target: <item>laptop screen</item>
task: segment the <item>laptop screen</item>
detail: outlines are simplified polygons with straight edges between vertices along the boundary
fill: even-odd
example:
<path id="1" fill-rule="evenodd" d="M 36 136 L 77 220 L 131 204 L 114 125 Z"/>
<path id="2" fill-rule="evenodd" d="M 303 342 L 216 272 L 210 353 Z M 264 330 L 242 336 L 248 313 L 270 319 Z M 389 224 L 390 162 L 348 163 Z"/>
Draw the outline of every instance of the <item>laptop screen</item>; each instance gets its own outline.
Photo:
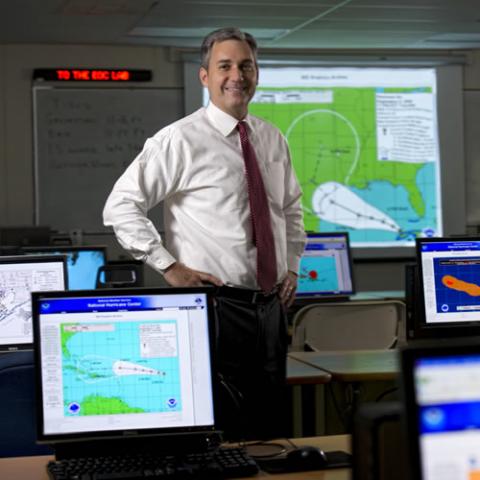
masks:
<path id="1" fill-rule="evenodd" d="M 20 255 L 18 256 L 0 257 L 0 351 L 5 351 L 28 348 L 32 348 L 33 336 L 32 332 L 31 291 L 61 290 L 66 288 L 67 276 L 64 256 L 28 256 Z"/>
<path id="2" fill-rule="evenodd" d="M 36 359 L 39 377 L 40 406 L 39 439 L 53 442 L 74 437 L 90 437 L 203 430 L 214 428 L 211 354 L 210 350 L 212 330 L 210 288 L 187 289 L 145 289 L 123 289 L 44 294 L 40 293 L 33 296 Z"/>
<path id="3" fill-rule="evenodd" d="M 65 255 L 67 259 L 68 279 L 68 290 L 92 289 L 96 288 L 96 278 L 99 267 L 106 265 L 106 246 L 52 246 L 50 247 L 30 247 L 22 249 L 24 253 L 39 255 L 44 254 L 50 255 L 54 254 L 61 255 Z"/>
<path id="4" fill-rule="evenodd" d="M 301 259 L 298 278 L 297 297 L 336 296 L 347 296 L 355 293 L 352 269 L 352 265 L 348 233 L 308 233 L 304 253 Z"/>
<path id="5" fill-rule="evenodd" d="M 452 480 L 477 479 L 480 475 L 480 348 L 476 345 L 466 349 L 441 346 L 432 351 L 409 353 L 411 359 L 404 362 L 404 369 L 411 370 L 403 373 L 407 380 L 411 398 L 407 400 L 407 420 L 412 423 L 409 437 L 414 450 L 413 455 L 416 478 L 427 480 L 447 479 Z"/>
<path id="6" fill-rule="evenodd" d="M 419 268 L 419 276 L 424 308 L 424 321 L 426 327 L 445 326 L 467 326 L 480 321 L 480 238 L 437 238 L 429 239 L 417 239 L 417 257 Z"/>

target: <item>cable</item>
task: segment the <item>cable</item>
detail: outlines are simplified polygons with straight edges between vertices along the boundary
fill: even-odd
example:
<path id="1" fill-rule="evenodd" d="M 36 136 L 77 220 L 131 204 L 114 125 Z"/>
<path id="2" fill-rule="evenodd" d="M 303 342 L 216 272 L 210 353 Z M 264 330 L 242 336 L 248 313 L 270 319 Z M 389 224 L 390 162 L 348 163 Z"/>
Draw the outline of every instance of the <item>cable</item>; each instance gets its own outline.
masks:
<path id="1" fill-rule="evenodd" d="M 379 402 L 386 396 L 397 391 L 398 391 L 398 387 L 393 387 L 391 388 L 386 390 L 379 395 L 377 397 L 375 401 L 375 402 Z"/>
<path id="2" fill-rule="evenodd" d="M 260 441 L 256 442 L 250 443 L 245 443 L 242 445 L 247 451 L 250 456 L 256 459 L 264 459 L 273 458 L 281 455 L 287 451 L 286 447 L 280 443 L 273 441 Z M 275 451 L 269 451 L 269 449 L 273 449 Z"/>

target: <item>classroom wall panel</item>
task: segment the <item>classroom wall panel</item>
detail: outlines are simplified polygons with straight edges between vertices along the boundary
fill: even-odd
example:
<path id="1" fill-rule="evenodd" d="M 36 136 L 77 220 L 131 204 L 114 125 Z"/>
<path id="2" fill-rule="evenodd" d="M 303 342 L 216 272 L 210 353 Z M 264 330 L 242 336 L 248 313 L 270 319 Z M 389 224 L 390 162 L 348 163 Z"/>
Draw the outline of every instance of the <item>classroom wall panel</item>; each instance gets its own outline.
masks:
<path id="1" fill-rule="evenodd" d="M 464 73 L 464 90 L 480 90 L 480 50 L 474 50 L 468 53 L 468 61 L 465 66 Z"/>
<path id="2" fill-rule="evenodd" d="M 182 65 L 168 61 L 167 49 L 159 47 L 147 47 L 56 45 L 8 45 L 1 48 L 4 52 L 4 67 L 0 71 L 0 76 L 4 82 L 0 100 L 0 107 L 4 101 L 2 111 L 8 120 L 4 143 L 4 152 L 0 149 L 0 168 L 7 172 L 8 182 L 0 180 L 0 186 L 5 199 L 0 195 L 0 199 L 5 207 L 0 208 L 0 223 L 7 225 L 30 224 L 34 222 L 34 186 L 33 138 L 32 73 L 34 68 L 79 67 L 141 68 L 153 70 L 153 81 L 149 83 L 149 87 L 182 87 Z"/>
<path id="3" fill-rule="evenodd" d="M 466 183 L 467 205 L 469 207 L 467 211 L 467 224 L 476 226 L 477 232 L 480 230 L 480 137 L 480 121 L 479 117 L 480 111 L 480 89 L 478 90 L 471 90 L 464 93 L 465 136 L 466 154 L 466 177 L 468 180 Z"/>

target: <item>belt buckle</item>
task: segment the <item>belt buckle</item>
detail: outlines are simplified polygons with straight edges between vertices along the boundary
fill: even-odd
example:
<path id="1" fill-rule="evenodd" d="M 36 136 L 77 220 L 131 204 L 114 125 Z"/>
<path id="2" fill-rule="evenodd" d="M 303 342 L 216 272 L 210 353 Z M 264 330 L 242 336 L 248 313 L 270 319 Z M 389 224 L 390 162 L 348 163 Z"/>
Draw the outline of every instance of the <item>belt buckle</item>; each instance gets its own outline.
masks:
<path id="1" fill-rule="evenodd" d="M 251 301 L 251 303 L 257 303 L 257 296 L 263 296 L 263 292 L 261 291 L 254 291 L 253 294 Z"/>

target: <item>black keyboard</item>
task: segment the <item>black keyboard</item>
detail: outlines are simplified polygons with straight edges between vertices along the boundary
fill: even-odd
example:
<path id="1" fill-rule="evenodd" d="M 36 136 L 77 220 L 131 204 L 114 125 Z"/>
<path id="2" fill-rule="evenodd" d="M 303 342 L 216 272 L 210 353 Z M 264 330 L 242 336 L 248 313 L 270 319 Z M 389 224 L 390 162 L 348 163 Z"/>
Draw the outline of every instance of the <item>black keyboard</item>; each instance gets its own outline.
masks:
<path id="1" fill-rule="evenodd" d="M 62 460 L 49 462 L 47 468 L 50 480 L 99 480 L 180 479 L 222 479 L 255 475 L 259 470 L 255 461 L 241 448 L 219 448 L 214 451 L 189 454 L 185 455 L 165 455 L 139 454 L 128 456 L 87 457 Z"/>

